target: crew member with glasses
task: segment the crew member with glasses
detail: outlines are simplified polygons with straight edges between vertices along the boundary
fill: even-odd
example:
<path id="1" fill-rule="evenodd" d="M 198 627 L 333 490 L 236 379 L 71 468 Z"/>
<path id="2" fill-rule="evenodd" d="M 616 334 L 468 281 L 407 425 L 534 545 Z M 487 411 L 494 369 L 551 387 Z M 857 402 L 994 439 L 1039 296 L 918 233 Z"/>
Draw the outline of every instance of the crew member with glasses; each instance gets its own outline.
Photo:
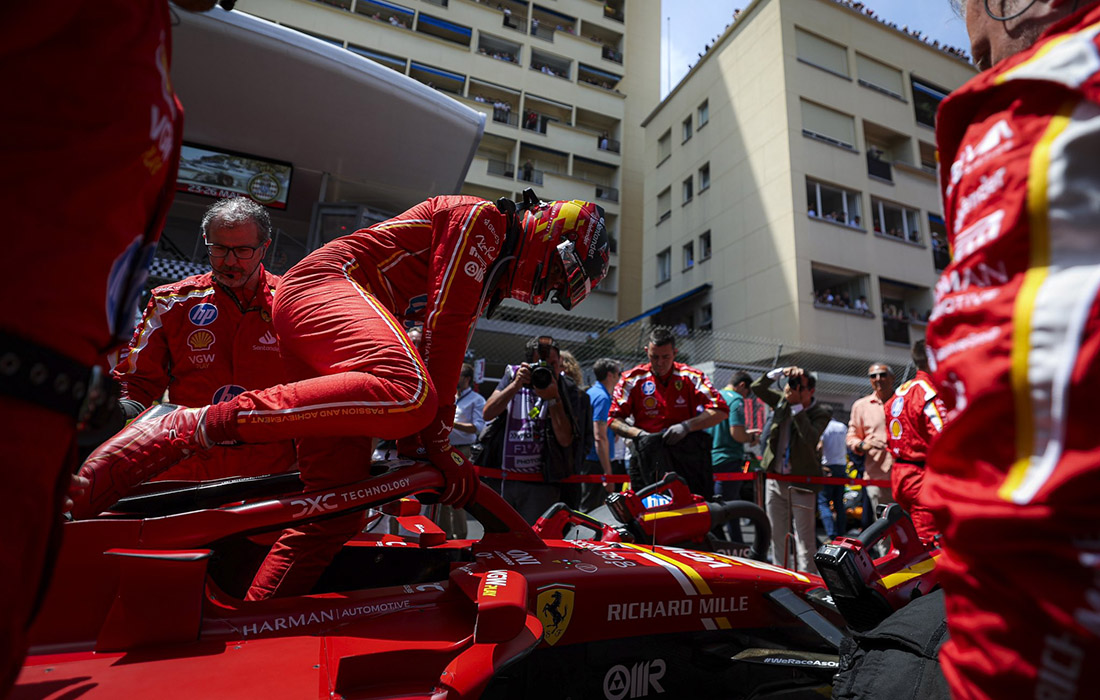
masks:
<path id="1" fill-rule="evenodd" d="M 250 389 L 261 389 L 287 381 L 272 318 L 272 300 L 279 278 L 266 270 L 262 262 L 270 246 L 272 225 L 265 207 L 243 196 L 216 201 L 205 213 L 201 226 L 212 271 L 154 289 L 142 318 L 112 373 L 122 387 L 120 405 L 127 421 L 164 397 L 171 404 L 194 407 L 224 402 Z M 293 440 L 280 442 L 234 446 L 193 456 L 160 474 L 156 479 L 204 480 L 238 476 L 253 476 L 285 471 L 296 461 Z"/>

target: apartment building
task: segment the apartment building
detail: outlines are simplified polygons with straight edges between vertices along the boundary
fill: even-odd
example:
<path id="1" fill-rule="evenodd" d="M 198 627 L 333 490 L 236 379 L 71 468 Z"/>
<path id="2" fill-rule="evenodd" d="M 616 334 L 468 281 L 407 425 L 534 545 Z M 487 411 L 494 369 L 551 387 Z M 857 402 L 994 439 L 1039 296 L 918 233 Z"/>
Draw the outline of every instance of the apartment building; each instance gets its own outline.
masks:
<path id="1" fill-rule="evenodd" d="M 753 0 L 665 100 L 646 119 L 643 308 L 661 307 L 654 319 L 657 323 L 829 348 L 904 363 L 911 342 L 923 336 L 936 279 L 948 260 L 936 178 L 934 118 L 940 100 L 976 73 L 967 62 L 836 0 Z"/>
<path id="2" fill-rule="evenodd" d="M 486 114 L 486 128 L 461 192 L 494 200 L 500 197 L 519 198 L 524 188 L 532 186 L 543 199 L 584 199 L 604 206 L 613 240 L 612 266 L 608 277 L 578 312 L 587 317 L 611 319 L 633 315 L 640 307 L 641 245 L 621 245 L 628 232 L 641 231 L 645 140 L 640 123 L 659 101 L 660 0 L 536 0 L 400 0 L 240 0 L 236 8 L 322 39 L 412 77 Z M 372 113 L 362 113 L 362 130 L 348 134 L 348 148 L 370 148 Z"/>

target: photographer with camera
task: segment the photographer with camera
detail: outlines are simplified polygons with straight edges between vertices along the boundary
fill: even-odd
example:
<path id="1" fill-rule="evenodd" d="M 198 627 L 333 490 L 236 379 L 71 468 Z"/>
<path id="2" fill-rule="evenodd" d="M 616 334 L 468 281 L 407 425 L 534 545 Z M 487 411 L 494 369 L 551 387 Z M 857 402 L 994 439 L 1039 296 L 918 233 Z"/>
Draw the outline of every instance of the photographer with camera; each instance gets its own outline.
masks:
<path id="1" fill-rule="evenodd" d="M 484 463 L 499 464 L 504 473 L 500 488 L 501 496 L 532 524 L 552 505 L 562 499 L 560 480 L 576 472 L 584 457 L 581 392 L 573 381 L 561 373 L 560 349 L 551 336 L 540 336 L 526 343 L 527 361 L 518 365 L 509 365 L 497 387 L 485 404 L 483 415 L 487 421 L 495 419 L 494 425 L 485 431 L 496 436 L 482 439 L 495 444 L 489 447 Z M 543 477 L 544 482 L 509 479 L 510 475 L 537 475 Z"/>

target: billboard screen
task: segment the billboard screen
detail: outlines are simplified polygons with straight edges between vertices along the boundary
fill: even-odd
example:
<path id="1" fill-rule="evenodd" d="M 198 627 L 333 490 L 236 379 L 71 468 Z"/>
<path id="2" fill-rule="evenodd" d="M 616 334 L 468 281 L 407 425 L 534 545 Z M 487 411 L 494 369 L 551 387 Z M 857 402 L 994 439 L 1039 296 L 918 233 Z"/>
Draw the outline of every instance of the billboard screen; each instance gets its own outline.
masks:
<path id="1" fill-rule="evenodd" d="M 219 198 L 241 195 L 249 197 L 262 204 L 275 209 L 286 209 L 292 170 L 290 163 L 267 159 L 227 150 L 186 143 L 181 148 L 179 173 L 177 179 L 177 191 Z"/>

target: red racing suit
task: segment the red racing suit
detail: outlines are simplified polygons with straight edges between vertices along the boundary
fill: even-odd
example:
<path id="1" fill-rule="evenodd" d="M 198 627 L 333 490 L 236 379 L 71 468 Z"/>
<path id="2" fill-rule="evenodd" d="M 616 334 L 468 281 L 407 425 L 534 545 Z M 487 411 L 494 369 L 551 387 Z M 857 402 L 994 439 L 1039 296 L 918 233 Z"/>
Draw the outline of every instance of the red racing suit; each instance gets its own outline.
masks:
<path id="1" fill-rule="evenodd" d="M 209 409 L 206 425 L 211 441 L 237 440 L 250 443 L 298 438 L 299 467 L 306 490 L 348 483 L 363 478 L 370 463 L 371 438 L 394 439 L 417 434 L 435 463 L 445 465 L 453 457 L 448 435 L 455 416 L 454 398 L 464 354 L 476 320 L 488 304 L 485 272 L 500 254 L 508 222 L 492 203 L 469 196 L 434 197 L 393 218 L 339 239 L 310 254 L 285 275 L 276 292 L 273 318 L 292 383 L 260 391 L 249 391 Z M 350 515 L 288 530 L 273 548 L 253 583 L 250 599 L 307 592 L 332 557 L 361 526 L 361 515 Z M 405 329 L 424 326 L 419 350 L 411 344 Z"/>
<path id="2" fill-rule="evenodd" d="M 168 390 L 168 402 L 192 408 L 224 402 L 249 389 L 265 388 L 285 382 L 286 374 L 272 320 L 272 301 L 279 278 L 260 266 L 257 272 L 261 279 L 255 293 L 241 293 L 245 300 L 243 304 L 233 292 L 217 284 L 209 272 L 154 289 L 142 319 L 112 373 L 122 387 L 122 395 L 149 407 Z M 296 461 L 293 441 L 253 445 L 238 445 L 198 454 L 160 474 L 156 479 L 208 480 L 236 476 L 253 476 L 285 471 Z"/>
<path id="3" fill-rule="evenodd" d="M 915 378 L 901 385 L 884 407 L 887 426 L 887 445 L 894 458 L 890 476 L 894 499 L 910 514 L 920 539 L 929 545 L 938 533 L 931 512 L 925 507 L 921 493 L 923 485 L 928 450 L 934 439 L 942 432 L 946 410 L 927 372 L 919 370 Z"/>
<path id="4" fill-rule="evenodd" d="M 944 537 L 943 577 L 951 636 L 940 658 L 956 698 L 1080 697 L 1100 687 L 1100 431 L 1095 427 L 1100 386 L 1100 219 L 1095 199 L 1100 188 L 1100 6 L 1093 5 L 1050 27 L 1034 45 L 973 79 L 942 102 L 937 121 L 941 187 L 953 260 L 939 281 L 927 339 L 934 378 L 949 410 L 948 422 L 929 455 L 924 494 Z"/>
<path id="5" fill-rule="evenodd" d="M 670 374 L 665 379 L 657 378 L 653 373 L 650 363 L 645 363 L 623 373 L 614 391 L 608 418 L 623 420 L 634 415 L 634 426 L 648 432 L 660 432 L 671 426 L 694 417 L 701 410 L 711 409 L 728 412 L 728 405 L 704 373 L 683 363 L 674 362 Z"/>
<path id="6" fill-rule="evenodd" d="M 0 206 L 9 235 L 4 245 L 8 263 L 0 282 L 0 331 L 58 351 L 87 368 L 98 363 L 107 350 L 126 341 L 150 257 L 172 200 L 183 114 L 169 80 L 171 48 L 170 13 L 165 0 L 73 0 L 62 3 L 3 3 L 0 7 L 0 75 L 4 75 L 4 106 L 0 113 Z M 5 695 L 18 670 L 25 648 L 25 629 L 32 618 L 60 527 L 60 503 L 75 461 L 75 416 L 48 410 L 19 395 L 0 397 L 0 417 L 5 435 L 2 475 L 6 500 L 0 519 L 0 570 L 20 574 L 0 576 L 0 697 Z"/>

